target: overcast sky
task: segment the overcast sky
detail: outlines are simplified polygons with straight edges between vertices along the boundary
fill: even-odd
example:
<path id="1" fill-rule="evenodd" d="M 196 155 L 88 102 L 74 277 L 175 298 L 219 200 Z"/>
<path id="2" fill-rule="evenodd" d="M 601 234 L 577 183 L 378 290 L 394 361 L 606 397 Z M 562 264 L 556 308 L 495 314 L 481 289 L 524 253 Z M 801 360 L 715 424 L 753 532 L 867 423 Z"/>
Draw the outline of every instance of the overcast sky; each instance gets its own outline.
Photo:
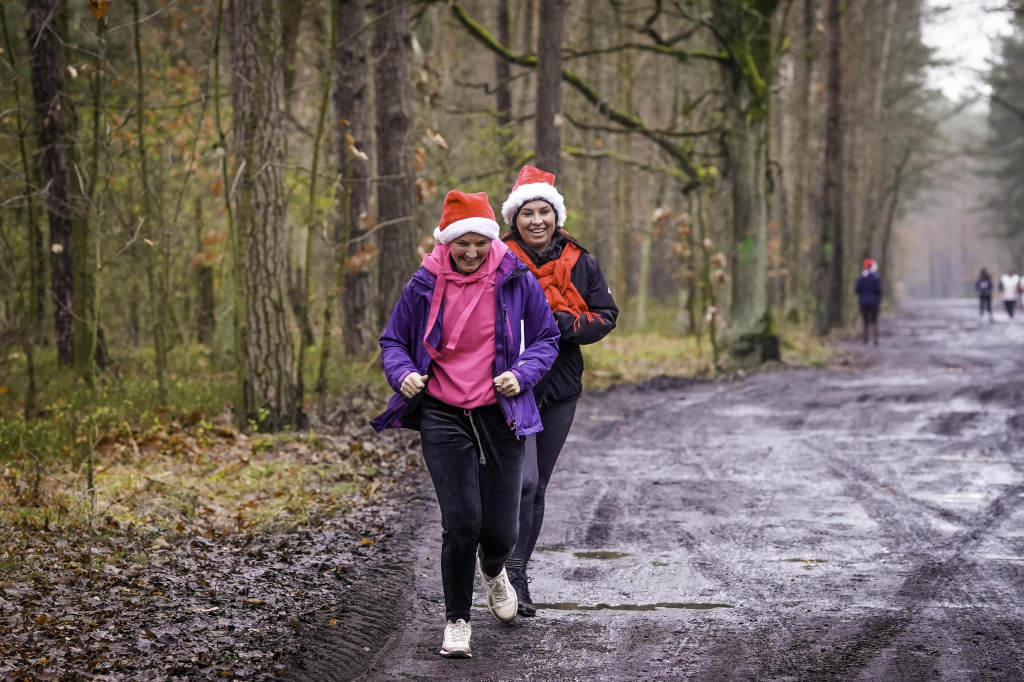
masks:
<path id="1" fill-rule="evenodd" d="M 1009 31 L 1009 14 L 994 9 L 1006 5 L 1006 0 L 928 0 L 928 5 L 933 8 L 949 8 L 943 13 L 931 12 L 924 27 L 923 40 L 927 45 L 936 49 L 938 57 L 953 61 L 949 66 L 932 70 L 930 77 L 934 85 L 954 101 L 978 93 L 988 93 L 982 79 L 992 56 L 996 37 Z"/>

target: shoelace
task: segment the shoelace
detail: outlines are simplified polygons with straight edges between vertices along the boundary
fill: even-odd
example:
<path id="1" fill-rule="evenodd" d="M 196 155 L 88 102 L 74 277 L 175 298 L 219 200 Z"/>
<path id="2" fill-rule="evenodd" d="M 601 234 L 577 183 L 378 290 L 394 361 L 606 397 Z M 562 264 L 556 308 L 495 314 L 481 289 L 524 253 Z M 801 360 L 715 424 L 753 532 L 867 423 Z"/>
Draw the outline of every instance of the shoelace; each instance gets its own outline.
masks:
<path id="1" fill-rule="evenodd" d="M 460 619 L 454 623 L 450 623 L 452 639 L 458 641 L 464 641 L 469 639 L 470 635 L 470 630 L 469 625 Z"/>
<path id="2" fill-rule="evenodd" d="M 489 582 L 493 595 L 497 600 L 501 600 L 507 598 L 507 593 L 505 587 L 505 581 L 502 580 L 500 575 Z"/>

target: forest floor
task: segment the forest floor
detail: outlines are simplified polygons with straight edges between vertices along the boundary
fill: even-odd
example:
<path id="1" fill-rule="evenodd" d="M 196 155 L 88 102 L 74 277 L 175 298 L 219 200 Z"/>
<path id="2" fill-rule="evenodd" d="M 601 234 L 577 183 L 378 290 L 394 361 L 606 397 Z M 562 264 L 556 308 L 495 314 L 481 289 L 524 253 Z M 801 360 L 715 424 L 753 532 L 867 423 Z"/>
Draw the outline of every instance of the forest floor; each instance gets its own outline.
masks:
<path id="1" fill-rule="evenodd" d="M 882 318 L 882 346 L 839 343 L 844 352 L 826 369 L 795 368 L 702 380 L 667 378 L 585 395 L 549 493 L 546 523 L 530 574 L 539 617 L 498 626 L 475 598 L 472 660 L 452 662 L 437 656 L 443 625 L 436 504 L 412 434 L 397 432 L 367 439 L 361 419 L 265 449 L 223 429 L 222 459 L 188 449 L 197 429 L 182 428 L 176 445 L 205 482 L 189 485 L 180 472 L 154 473 L 133 488 L 140 500 L 160 490 L 184 519 L 169 530 L 145 522 L 146 510 L 132 507 L 136 522 L 99 511 L 87 526 L 58 517 L 0 528 L 0 679 L 162 680 L 166 679 L 425 680 L 521 680 L 1014 679 L 1024 653 L 1024 544 L 1017 530 L 1024 515 L 1024 378 L 1021 374 L 1024 320 L 978 324 L 970 301 L 919 303 Z M 289 475 L 316 500 L 297 530 L 259 531 L 253 515 L 274 512 L 289 495 L 257 486 L 228 500 L 213 483 L 240 470 L 252 477 Z M 149 443 L 141 439 L 120 454 L 126 468 L 146 456 Z M 131 490 L 106 495 L 130 508 Z"/>

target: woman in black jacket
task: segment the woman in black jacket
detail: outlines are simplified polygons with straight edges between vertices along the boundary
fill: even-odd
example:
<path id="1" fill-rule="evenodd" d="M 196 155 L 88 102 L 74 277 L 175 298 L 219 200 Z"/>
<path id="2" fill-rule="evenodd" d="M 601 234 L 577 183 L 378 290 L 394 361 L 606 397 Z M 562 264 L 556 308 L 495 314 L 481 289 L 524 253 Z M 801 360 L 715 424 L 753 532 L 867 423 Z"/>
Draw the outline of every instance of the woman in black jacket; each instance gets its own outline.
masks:
<path id="1" fill-rule="evenodd" d="M 563 197 L 554 187 L 555 175 L 526 165 L 502 207 L 502 214 L 511 231 L 502 239 L 531 270 L 541 284 L 560 329 L 559 353 L 551 369 L 533 389 L 545 430 L 527 439 L 523 473 L 519 537 L 512 555 L 505 564 L 517 594 L 519 615 L 534 617 L 536 610 L 529 592 L 527 568 L 543 522 L 546 488 L 573 421 L 577 402 L 582 393 L 583 358 L 580 346 L 601 340 L 615 327 L 618 310 L 597 260 L 563 229 L 566 213 Z"/>

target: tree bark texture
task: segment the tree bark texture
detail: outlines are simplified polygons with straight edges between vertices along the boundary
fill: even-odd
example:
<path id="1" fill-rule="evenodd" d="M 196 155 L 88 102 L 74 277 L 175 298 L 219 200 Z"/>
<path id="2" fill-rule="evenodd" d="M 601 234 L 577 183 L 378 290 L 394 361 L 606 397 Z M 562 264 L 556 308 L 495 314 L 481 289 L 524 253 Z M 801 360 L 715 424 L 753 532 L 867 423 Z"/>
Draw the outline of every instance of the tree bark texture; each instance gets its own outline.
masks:
<path id="1" fill-rule="evenodd" d="M 725 143 L 732 197 L 732 246 L 730 262 L 732 290 L 729 324 L 731 333 L 736 336 L 757 331 L 767 308 L 766 272 L 767 210 L 765 181 L 767 130 L 765 119 L 750 116 L 745 113 L 751 104 L 743 81 L 738 81 L 732 102 L 726 112 L 728 130 Z"/>
<path id="2" fill-rule="evenodd" d="M 767 199 L 765 178 L 767 163 L 768 127 L 770 119 L 770 83 L 773 76 L 771 19 L 777 3 L 770 0 L 731 0 L 714 4 L 713 10 L 721 41 L 733 57 L 722 65 L 723 83 L 726 92 L 725 135 L 726 172 L 730 181 L 732 202 L 731 299 L 729 311 L 730 343 L 745 335 L 760 333 L 767 308 L 766 254 L 767 242 Z"/>
<path id="3" fill-rule="evenodd" d="M 505 176 L 506 184 L 511 187 L 516 176 L 515 160 L 509 148 L 514 139 L 511 127 L 512 117 L 511 65 L 503 57 L 495 55 L 495 102 L 497 111 L 498 141 L 504 158 Z M 502 45 L 510 45 L 510 21 L 508 0 L 495 0 L 496 34 Z"/>
<path id="4" fill-rule="evenodd" d="M 415 197 L 412 144 L 412 44 L 408 6 L 405 0 L 373 0 L 374 22 L 373 53 L 377 61 L 374 69 L 376 124 L 378 229 L 377 238 L 380 249 L 378 330 L 383 327 L 406 282 L 418 264 L 416 246 L 419 240 L 415 220 Z"/>
<path id="5" fill-rule="evenodd" d="M 27 0 L 29 55 L 41 171 L 40 176 L 44 183 L 46 204 L 49 221 L 51 276 L 51 298 L 53 303 L 55 339 L 59 362 L 70 367 L 74 359 L 74 291 L 72 221 L 63 110 L 64 69 L 63 48 L 56 24 L 59 0 Z"/>
<path id="6" fill-rule="evenodd" d="M 811 112 L 814 107 L 814 100 L 812 88 L 817 42 L 815 35 L 818 0 L 803 0 L 801 50 L 797 63 L 796 76 L 797 80 L 795 106 L 796 112 L 796 137 L 791 157 L 795 161 L 792 170 L 788 175 L 793 185 L 791 229 L 786 256 L 788 272 L 786 291 L 786 305 L 791 309 L 806 308 L 804 298 L 809 285 L 808 278 L 804 273 L 810 264 L 806 263 L 804 244 L 810 233 L 805 229 L 807 217 L 811 212 L 807 210 L 810 170 L 816 157 L 812 154 L 811 133 Z"/>
<path id="7" fill-rule="evenodd" d="M 540 3 L 537 77 L 535 166 L 558 175 L 561 168 L 561 120 L 562 100 L 561 93 L 562 71 L 562 46 L 565 11 L 565 0 L 545 0 Z"/>
<path id="8" fill-rule="evenodd" d="M 338 39 L 335 66 L 334 107 L 337 121 L 338 167 L 341 185 L 338 195 L 339 206 L 336 214 L 335 239 L 338 250 L 338 293 L 344 316 L 343 336 L 346 352 L 361 353 L 371 349 L 378 336 L 377 311 L 373 304 L 377 290 L 375 244 L 369 235 L 370 187 L 370 162 L 367 157 L 370 105 L 367 81 L 368 69 L 367 60 L 366 0 L 337 0 Z"/>
<path id="9" fill-rule="evenodd" d="M 841 0 L 828 0 L 826 16 L 826 26 L 829 43 L 827 57 L 827 109 L 822 226 L 822 235 L 816 281 L 819 288 L 819 295 L 816 312 L 816 329 L 820 335 L 843 325 L 842 311 L 845 292 L 843 288 L 844 251 L 843 246 L 843 152 L 841 34 Z"/>
<path id="10" fill-rule="evenodd" d="M 205 256 L 206 248 L 203 242 L 203 223 L 202 201 L 197 198 L 195 208 L 195 244 L 197 256 L 193 264 L 193 273 L 195 292 L 194 319 L 195 337 L 197 342 L 203 344 L 209 344 L 213 341 L 214 333 L 216 329 L 215 290 L 215 278 L 214 268 L 208 264 Z"/>
<path id="11" fill-rule="evenodd" d="M 262 430 L 275 430 L 301 422 L 303 408 L 297 399 L 292 336 L 285 292 L 288 266 L 283 177 L 285 157 L 285 136 L 282 123 L 283 66 L 279 9 L 276 0 L 234 0 L 231 6 L 234 127 L 237 172 L 240 178 L 237 202 L 237 228 L 245 233 L 246 337 L 246 370 L 244 415 Z"/>

